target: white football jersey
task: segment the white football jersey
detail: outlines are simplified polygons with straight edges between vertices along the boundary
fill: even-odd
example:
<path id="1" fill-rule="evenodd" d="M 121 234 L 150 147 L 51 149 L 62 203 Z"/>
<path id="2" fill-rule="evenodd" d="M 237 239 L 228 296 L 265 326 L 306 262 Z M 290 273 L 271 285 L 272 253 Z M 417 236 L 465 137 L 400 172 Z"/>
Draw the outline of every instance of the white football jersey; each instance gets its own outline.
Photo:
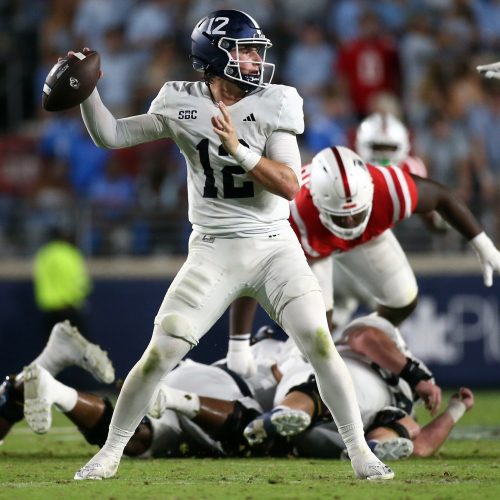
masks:
<path id="1" fill-rule="evenodd" d="M 211 118 L 221 113 L 213 101 L 207 85 L 201 82 L 167 82 L 152 103 L 148 112 L 161 116 L 165 129 L 161 135 L 174 139 L 186 160 L 188 168 L 187 177 L 189 208 L 189 219 L 195 231 L 226 237 L 248 236 L 272 232 L 288 225 L 289 201 L 271 193 L 253 180 L 223 148 L 220 139 L 213 130 Z M 249 95 L 228 108 L 240 141 L 256 153 L 266 156 L 266 143 L 271 134 L 278 130 L 298 134 L 303 133 L 304 125 L 302 99 L 294 88 L 281 85 L 272 85 Z"/>

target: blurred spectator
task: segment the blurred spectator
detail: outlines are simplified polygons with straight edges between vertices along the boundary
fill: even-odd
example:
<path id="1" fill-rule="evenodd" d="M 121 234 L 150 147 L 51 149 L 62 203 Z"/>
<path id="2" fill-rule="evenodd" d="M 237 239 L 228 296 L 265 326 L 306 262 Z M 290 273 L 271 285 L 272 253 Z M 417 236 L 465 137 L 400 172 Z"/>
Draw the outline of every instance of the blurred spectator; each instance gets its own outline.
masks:
<path id="1" fill-rule="evenodd" d="M 117 254 L 126 254 L 133 251 L 134 228 L 133 209 L 136 203 L 136 187 L 132 178 L 125 173 L 117 155 L 112 155 L 109 159 L 103 174 L 95 180 L 89 189 L 87 198 L 92 210 L 92 216 L 93 226 L 90 233 L 92 253 Z"/>
<path id="2" fill-rule="evenodd" d="M 406 31 L 402 36 L 400 44 L 400 54 L 402 73 L 403 91 L 403 102 L 406 109 L 409 122 L 413 124 L 420 122 L 425 118 L 422 115 L 422 106 L 420 105 L 419 92 L 426 74 L 428 66 L 435 56 L 437 49 L 437 45 L 434 35 L 432 19 L 428 12 L 418 12 L 411 17 Z"/>
<path id="3" fill-rule="evenodd" d="M 104 49 L 105 43 L 105 33 L 114 27 L 124 25 L 136 0 L 79 0 L 79 6 L 74 18 L 73 30 L 78 39 L 77 48 L 89 47 L 100 52 Z"/>
<path id="4" fill-rule="evenodd" d="M 45 121 L 40 141 L 40 154 L 44 157 L 53 158 L 66 164 L 69 171 L 68 175 L 72 190 L 77 196 L 82 197 L 86 196 L 90 185 L 100 176 L 111 153 L 110 151 L 96 146 L 84 128 L 83 122 L 79 116 L 79 107 L 63 113 L 52 114 L 50 120 Z"/>
<path id="5" fill-rule="evenodd" d="M 336 145 L 348 145 L 348 129 L 355 125 L 352 121 L 348 101 L 344 93 L 337 87 L 332 86 L 323 92 L 317 111 L 308 117 L 307 124 L 304 135 L 304 143 L 308 150 L 308 155 L 314 155 L 322 149 Z M 303 151 L 302 153 L 303 161 L 307 161 Z"/>
<path id="6" fill-rule="evenodd" d="M 332 82 L 335 52 L 327 41 L 320 23 L 313 21 L 307 21 L 298 34 L 298 39 L 288 51 L 283 76 L 289 85 L 296 87 L 300 94 L 304 99 L 304 110 L 306 114 L 315 112 L 319 105 L 319 99 L 324 88 Z"/>
<path id="7" fill-rule="evenodd" d="M 44 19 L 40 26 L 38 37 L 40 54 L 53 53 L 64 55 L 70 50 L 84 48 L 76 46 L 76 37 L 72 28 L 74 16 L 79 3 L 79 0 L 50 0 L 48 10 L 48 14 Z M 55 58 L 53 64 L 58 60 Z"/>
<path id="8" fill-rule="evenodd" d="M 413 9 L 420 7 L 420 2 L 417 0 L 379 0 L 373 4 L 373 8 L 380 18 L 381 22 L 384 26 L 386 30 L 391 32 L 394 36 L 399 37 L 407 27 L 408 17 Z"/>
<path id="9" fill-rule="evenodd" d="M 366 6 L 364 1 L 360 0 L 340 0 L 332 3 L 328 13 L 328 29 L 330 34 L 338 39 L 341 44 L 345 43 L 358 37 L 359 33 L 359 20 Z"/>
<path id="10" fill-rule="evenodd" d="M 360 33 L 358 37 L 341 45 L 338 54 L 338 75 L 349 90 L 354 110 L 357 114 L 357 118 L 361 119 L 369 113 L 369 102 L 379 92 L 390 92 L 399 96 L 400 84 L 400 69 L 397 48 L 393 41 L 384 31 L 376 14 L 367 10 L 360 19 Z"/>
<path id="11" fill-rule="evenodd" d="M 428 169 L 430 178 L 439 182 L 453 190 L 454 194 L 464 202 L 469 200 L 471 192 L 471 184 L 469 160 L 470 156 L 470 146 L 465 137 L 464 131 L 441 113 L 437 112 L 428 119 L 425 129 L 417 131 L 415 141 L 416 154 L 420 156 Z"/>
<path id="12" fill-rule="evenodd" d="M 424 129 L 416 131 L 415 144 L 415 151 L 427 167 L 430 178 L 439 182 L 447 187 L 459 198 L 465 203 L 469 203 L 472 195 L 472 181 L 470 163 L 470 145 L 466 138 L 463 129 L 458 126 L 441 113 L 435 112 L 429 119 Z M 456 251 L 462 248 L 464 242 L 450 230 L 446 235 L 433 238 L 440 251 Z"/>
<path id="13" fill-rule="evenodd" d="M 480 190 L 480 198 L 476 204 L 481 208 L 484 223 L 495 237 L 498 245 L 500 241 L 500 120 L 500 88 L 497 82 L 491 82 L 487 85 L 486 98 L 484 104 L 475 108 L 471 113 L 470 132 L 472 139 L 471 145 L 474 152 L 473 159 L 473 165 Z"/>
<path id="14" fill-rule="evenodd" d="M 498 28 L 500 25 L 500 0 L 478 0 L 470 2 L 470 7 L 474 12 L 478 27 L 480 41 L 484 49 L 498 50 L 500 46 L 500 40 Z"/>
<path id="15" fill-rule="evenodd" d="M 101 65 L 104 75 L 99 81 L 97 87 L 103 99 L 107 104 L 108 109 L 117 117 L 132 115 L 134 110 L 129 109 L 130 104 L 141 73 L 142 73 L 141 67 L 145 62 L 142 58 L 140 53 L 132 50 L 128 47 L 126 42 L 123 25 L 119 25 L 108 29 L 105 33 L 104 38 L 105 43 L 100 52 L 101 58 Z"/>
<path id="16" fill-rule="evenodd" d="M 167 37 L 171 37 L 175 34 L 177 11 L 175 4 L 172 0 L 150 0 L 137 3 L 133 9 L 127 21 L 126 28 L 126 39 L 132 48 L 136 49 L 148 51 L 158 42 Z"/>
<path id="17" fill-rule="evenodd" d="M 67 165 L 53 157 L 45 157 L 41 167 L 41 171 L 30 198 L 30 212 L 26 221 L 27 245 L 32 250 L 38 248 L 51 228 L 58 227 L 73 227 L 75 223 L 73 208 L 72 191 L 69 184 Z"/>
<path id="18" fill-rule="evenodd" d="M 179 55 L 180 51 L 174 40 L 170 39 L 164 39 L 156 43 L 152 50 L 152 54 L 150 59 L 141 75 L 138 82 L 136 95 L 137 107 L 138 112 L 147 112 L 152 101 L 166 81 L 189 79 L 184 62 L 180 59 Z"/>
<path id="19" fill-rule="evenodd" d="M 85 336 L 85 326 L 84 311 L 85 303 L 91 289 L 91 281 L 85 265 L 83 256 L 79 250 L 74 244 L 71 232 L 61 227 L 53 227 L 49 233 L 47 243 L 42 246 L 35 255 L 34 266 L 34 288 L 36 302 L 43 316 L 45 336 L 48 338 L 54 324 L 61 321 L 68 320 Z"/>

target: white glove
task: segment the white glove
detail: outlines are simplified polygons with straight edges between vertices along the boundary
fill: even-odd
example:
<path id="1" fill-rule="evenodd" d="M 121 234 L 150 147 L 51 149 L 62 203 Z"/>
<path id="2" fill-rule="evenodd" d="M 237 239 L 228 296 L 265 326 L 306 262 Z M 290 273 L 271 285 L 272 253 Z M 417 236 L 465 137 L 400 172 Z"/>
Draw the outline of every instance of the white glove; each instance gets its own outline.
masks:
<path id="1" fill-rule="evenodd" d="M 476 236 L 469 242 L 477 255 L 483 272 L 483 278 L 485 286 L 491 287 L 493 283 L 493 271 L 500 272 L 500 253 L 491 240 L 484 232 L 482 232 Z"/>
<path id="2" fill-rule="evenodd" d="M 479 73 L 487 78 L 493 78 L 500 79 L 500 62 L 495 62 L 497 63 L 493 63 L 484 65 L 480 65 L 476 67 L 476 68 Z"/>
<path id="3" fill-rule="evenodd" d="M 243 377 L 253 376 L 257 370 L 257 366 L 250 347 L 250 334 L 244 334 L 242 335 L 238 335 L 230 336 L 229 339 L 228 350 L 226 359 L 227 367 Z"/>

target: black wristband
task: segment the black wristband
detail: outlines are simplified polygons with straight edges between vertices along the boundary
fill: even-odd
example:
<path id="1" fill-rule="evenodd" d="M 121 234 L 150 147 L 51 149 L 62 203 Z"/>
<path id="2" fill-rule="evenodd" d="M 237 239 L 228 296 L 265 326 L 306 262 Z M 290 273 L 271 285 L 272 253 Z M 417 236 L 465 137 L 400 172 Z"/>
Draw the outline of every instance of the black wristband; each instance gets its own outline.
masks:
<path id="1" fill-rule="evenodd" d="M 409 384 L 413 390 L 419 382 L 423 380 L 429 380 L 433 377 L 421 368 L 420 367 L 418 362 L 410 358 L 406 358 L 407 362 L 399 375 L 402 378 Z"/>

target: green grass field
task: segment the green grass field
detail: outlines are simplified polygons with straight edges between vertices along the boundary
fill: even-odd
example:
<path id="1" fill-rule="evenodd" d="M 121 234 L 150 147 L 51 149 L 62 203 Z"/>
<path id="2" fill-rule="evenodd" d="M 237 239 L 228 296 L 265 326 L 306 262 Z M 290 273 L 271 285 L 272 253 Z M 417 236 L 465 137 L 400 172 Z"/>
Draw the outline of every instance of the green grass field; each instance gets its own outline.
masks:
<path id="1" fill-rule="evenodd" d="M 58 412 L 54 412 L 54 425 L 50 432 L 43 436 L 34 435 L 23 423 L 16 426 L 0 448 L 0 499 L 142 499 L 253 499 L 257 500 L 278 499 L 414 499 L 500 499 L 500 392 L 482 392 L 476 394 L 476 407 L 462 419 L 449 440 L 437 455 L 429 459 L 413 459 L 390 463 L 397 474 L 393 481 L 379 484 L 356 480 L 348 462 L 302 459 L 191 459 L 123 460 L 116 478 L 107 481 L 85 482 L 73 481 L 74 472 L 90 458 L 96 449 L 88 445 L 68 420 Z"/>

